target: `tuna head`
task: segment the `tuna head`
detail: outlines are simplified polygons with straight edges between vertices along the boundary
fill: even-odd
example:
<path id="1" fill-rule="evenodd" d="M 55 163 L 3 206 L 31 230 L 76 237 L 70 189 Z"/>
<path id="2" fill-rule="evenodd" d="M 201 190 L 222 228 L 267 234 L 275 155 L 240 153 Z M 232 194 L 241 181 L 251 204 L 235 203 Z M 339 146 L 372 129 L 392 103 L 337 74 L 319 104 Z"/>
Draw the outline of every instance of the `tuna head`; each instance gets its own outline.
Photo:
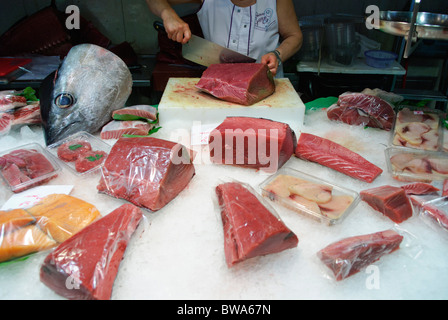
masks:
<path id="1" fill-rule="evenodd" d="M 72 48 L 55 74 L 44 81 L 41 88 L 41 112 L 45 135 L 45 140 L 48 145 L 81 131 L 92 133 L 98 132 L 105 124 L 111 120 L 112 111 L 123 108 L 131 93 L 132 87 L 132 76 L 127 66 L 121 59 L 111 52 L 101 47 L 90 44 L 82 44 Z"/>

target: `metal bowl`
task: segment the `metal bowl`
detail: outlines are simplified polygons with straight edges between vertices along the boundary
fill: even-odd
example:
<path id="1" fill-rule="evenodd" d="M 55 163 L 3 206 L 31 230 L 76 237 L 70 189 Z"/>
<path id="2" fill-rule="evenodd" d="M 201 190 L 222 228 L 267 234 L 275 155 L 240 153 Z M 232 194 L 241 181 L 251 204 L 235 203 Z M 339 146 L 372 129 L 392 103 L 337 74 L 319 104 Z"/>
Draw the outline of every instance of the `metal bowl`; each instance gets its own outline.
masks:
<path id="1" fill-rule="evenodd" d="M 416 20 L 416 34 L 417 38 L 426 39 L 433 39 L 448 40 L 448 15 L 423 12 L 418 12 Z M 380 11 L 380 30 L 387 33 L 398 36 L 407 36 L 411 25 L 412 17 L 413 12 L 401 11 Z"/>

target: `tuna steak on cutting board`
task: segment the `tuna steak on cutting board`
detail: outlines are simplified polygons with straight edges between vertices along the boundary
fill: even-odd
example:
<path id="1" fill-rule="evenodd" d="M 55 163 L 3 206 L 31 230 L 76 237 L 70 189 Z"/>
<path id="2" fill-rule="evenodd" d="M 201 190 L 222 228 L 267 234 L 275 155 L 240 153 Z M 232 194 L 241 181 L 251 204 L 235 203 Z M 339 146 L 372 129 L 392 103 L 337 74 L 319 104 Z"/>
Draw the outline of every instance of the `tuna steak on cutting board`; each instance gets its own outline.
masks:
<path id="1" fill-rule="evenodd" d="M 102 168 L 102 177 L 97 188 L 100 192 L 126 200 L 138 206 L 154 211 L 159 210 L 176 197 L 182 190 L 186 188 L 196 172 L 189 152 L 184 146 L 170 141 L 149 137 L 128 138 L 122 137 L 114 145 Z"/>
<path id="2" fill-rule="evenodd" d="M 392 230 L 387 230 L 380 232 L 346 238 L 331 244 L 319 251 L 317 255 L 322 262 L 332 271 L 337 281 L 342 280 L 356 273 L 378 260 L 385 255 L 393 252 L 398 249 L 404 237 Z"/>
<path id="3" fill-rule="evenodd" d="M 296 156 L 301 159 L 318 163 L 354 178 L 370 183 L 373 181 L 384 171 L 358 154 L 343 146 L 330 140 L 314 135 L 307 133 L 301 133 L 297 145 L 295 152 Z"/>
<path id="4" fill-rule="evenodd" d="M 40 270 L 40 280 L 58 294 L 68 299 L 108 300 L 111 296 L 113 286 L 121 260 L 132 235 L 138 226 L 143 216 L 141 209 L 131 204 L 124 204 L 62 243 L 46 257 Z"/>
<path id="5" fill-rule="evenodd" d="M 273 94 L 275 90 L 275 85 L 273 77 L 269 69 L 266 64 L 256 63 L 221 63 L 211 65 L 205 70 L 196 86 L 199 89 L 210 94 L 219 99 L 243 105 L 250 106 Z"/>
<path id="6" fill-rule="evenodd" d="M 305 106 L 291 82 L 288 78 L 274 79 L 275 85 L 275 92 L 266 98 L 248 107 L 218 99 L 195 88 L 200 78 L 170 78 L 164 91 L 158 107 L 159 115 L 159 125 L 165 129 L 161 130 L 167 132 L 171 129 L 183 129 L 190 130 L 193 125 L 198 122 L 202 124 L 211 124 L 216 125 L 224 121 L 226 117 L 233 116 L 243 116 L 263 118 L 286 123 L 297 133 L 302 127 L 305 113 Z M 182 117 L 178 117 L 181 113 Z"/>
<path id="7" fill-rule="evenodd" d="M 226 164 L 259 169 L 262 168 L 267 171 L 274 172 L 285 164 L 294 153 L 296 145 L 296 137 L 294 132 L 287 124 L 266 119 L 247 117 L 228 117 L 217 127 L 211 132 L 209 138 L 210 158 L 213 163 Z"/>
<path id="8" fill-rule="evenodd" d="M 412 205 L 404 188 L 386 185 L 361 191 L 360 193 L 361 199 L 371 206 L 374 209 L 382 213 L 396 223 L 400 223 L 406 220 L 412 216 L 413 210 Z"/>
<path id="9" fill-rule="evenodd" d="M 245 186 L 238 182 L 229 182 L 218 185 L 215 190 L 220 207 L 224 233 L 224 248 L 227 265 L 230 267 L 240 262 L 253 257 L 275 253 L 288 249 L 296 247 L 299 241 L 296 235 L 276 216 L 260 201 L 256 195 Z"/>

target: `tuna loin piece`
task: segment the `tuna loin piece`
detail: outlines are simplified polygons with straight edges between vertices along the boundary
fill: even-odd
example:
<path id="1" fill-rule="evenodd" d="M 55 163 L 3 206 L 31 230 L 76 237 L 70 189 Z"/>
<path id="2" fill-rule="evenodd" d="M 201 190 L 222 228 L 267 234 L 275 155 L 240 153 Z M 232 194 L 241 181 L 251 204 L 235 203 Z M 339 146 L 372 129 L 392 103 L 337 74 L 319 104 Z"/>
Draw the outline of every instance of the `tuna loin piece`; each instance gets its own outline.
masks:
<path id="1" fill-rule="evenodd" d="M 216 128 L 211 132 L 209 142 L 211 161 L 215 163 L 226 164 L 255 168 L 264 168 L 270 171 L 275 171 L 284 165 L 294 153 L 296 145 L 296 137 L 294 132 L 287 124 L 266 119 L 246 117 L 228 117 Z"/>
<path id="2" fill-rule="evenodd" d="M 399 187 L 387 185 L 361 191 L 360 195 L 362 200 L 369 204 L 374 209 L 382 213 L 396 223 L 400 223 L 411 217 L 413 211 L 412 206 L 408 198 L 405 190 Z"/>
<path id="3" fill-rule="evenodd" d="M 327 109 L 327 116 L 330 120 L 339 121 L 352 125 L 362 125 L 385 130 L 389 132 L 392 128 L 395 115 L 395 112 L 390 104 L 382 99 L 376 96 L 360 93 L 352 93 L 348 92 L 339 96 L 338 102 Z"/>
<path id="4" fill-rule="evenodd" d="M 101 139 L 118 139 L 124 135 L 144 135 L 142 136 L 148 135 L 149 131 L 155 126 L 147 122 L 138 120 L 120 121 L 116 120 L 112 120 L 102 128 L 100 135 Z"/>
<path id="5" fill-rule="evenodd" d="M 40 280 L 59 295 L 69 299 L 85 299 L 106 300 L 110 299 L 115 278 L 121 261 L 129 241 L 132 235 L 143 217 L 141 209 L 131 204 L 125 204 L 93 223 L 62 243 L 51 253 L 46 257 L 40 270 Z M 67 279 L 71 279 L 73 287 L 67 286 Z"/>
<path id="6" fill-rule="evenodd" d="M 320 259 L 333 273 L 337 281 L 342 280 L 358 272 L 369 265 L 378 260 L 383 256 L 397 250 L 404 237 L 392 230 L 384 231 L 365 235 L 350 237 L 331 244 L 318 252 L 317 255 Z"/>
<path id="7" fill-rule="evenodd" d="M 226 261 L 229 268 L 237 263 L 253 257 L 275 253 L 298 246 L 298 238 L 290 229 L 286 227 L 282 221 L 271 213 L 258 199 L 252 192 L 240 183 L 236 182 L 231 182 L 218 185 L 215 190 L 218 197 L 223 225 L 224 233 L 224 246 Z"/>
<path id="8" fill-rule="evenodd" d="M 345 174 L 351 177 L 365 181 L 370 183 L 382 173 L 382 169 L 371 163 L 358 154 L 341 145 L 330 140 L 306 133 L 301 133 L 296 147 L 295 154 L 298 158 L 318 163 L 325 166 Z"/>
<path id="9" fill-rule="evenodd" d="M 273 77 L 267 65 L 259 63 L 223 63 L 219 64 L 212 64 L 206 69 L 196 86 L 197 88 L 214 96 L 219 99 L 242 105 L 251 105 L 258 102 L 274 93 L 275 89 L 275 85 Z"/>
<path id="10" fill-rule="evenodd" d="M 115 197 L 124 199 L 136 205 L 155 211 L 160 209 L 177 196 L 188 184 L 196 172 L 189 154 L 184 146 L 170 141 L 149 137 L 128 138 L 122 137 L 115 143 L 102 167 L 102 177 L 97 187 L 99 191 Z"/>

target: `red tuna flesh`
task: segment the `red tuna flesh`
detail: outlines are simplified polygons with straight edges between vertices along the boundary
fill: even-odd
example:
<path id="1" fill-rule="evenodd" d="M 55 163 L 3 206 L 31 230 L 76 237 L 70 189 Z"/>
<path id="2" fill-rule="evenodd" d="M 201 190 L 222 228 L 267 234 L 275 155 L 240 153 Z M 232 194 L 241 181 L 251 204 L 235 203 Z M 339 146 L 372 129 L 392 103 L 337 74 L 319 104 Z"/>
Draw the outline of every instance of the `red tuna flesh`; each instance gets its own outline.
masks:
<path id="1" fill-rule="evenodd" d="M 141 118 L 152 120 L 157 120 L 157 110 L 155 107 L 148 105 L 136 105 L 132 106 L 113 111 L 112 117 L 116 120 L 137 120 Z"/>
<path id="2" fill-rule="evenodd" d="M 416 182 L 418 183 L 413 183 L 402 186 L 400 188 L 404 189 L 407 195 L 422 195 L 435 193 L 440 190 L 430 184 L 421 182 Z"/>
<path id="3" fill-rule="evenodd" d="M 188 184 L 195 174 L 195 169 L 189 154 L 185 147 L 170 141 L 150 137 L 128 138 L 122 137 L 114 144 L 102 168 L 102 177 L 97 187 L 99 191 L 115 197 L 124 199 L 136 205 L 155 211 L 160 209 L 177 196 Z"/>
<path id="4" fill-rule="evenodd" d="M 390 104 L 378 97 L 361 93 L 345 93 L 340 95 L 337 103 L 327 109 L 327 116 L 330 120 L 339 121 L 352 125 L 363 125 L 390 131 L 393 126 L 393 122 L 395 117 L 395 112 Z"/>
<path id="5" fill-rule="evenodd" d="M 130 135 L 141 135 L 143 136 L 148 135 L 149 131 L 153 128 L 154 125 L 144 121 L 135 120 L 127 121 L 123 121 L 113 120 L 107 124 L 103 127 L 100 135 L 101 139 L 118 139 L 125 134 Z"/>
<path id="6" fill-rule="evenodd" d="M 347 175 L 353 178 L 359 179 L 370 183 L 384 171 L 358 154 L 343 146 L 330 140 L 321 137 L 306 133 L 301 133 L 295 151 L 295 155 L 299 158 L 318 163 Z"/>
<path id="7" fill-rule="evenodd" d="M 211 132 L 209 142 L 211 162 L 225 164 L 254 168 L 265 168 L 266 170 L 275 171 L 283 166 L 290 158 L 294 153 L 296 145 L 296 137 L 294 131 L 290 128 L 288 124 L 261 118 L 241 117 L 227 117 L 220 125 Z"/>
<path id="8" fill-rule="evenodd" d="M 139 224 L 143 216 L 141 209 L 131 204 L 125 204 L 86 227 L 62 243 L 51 253 L 46 257 L 40 270 L 40 280 L 47 286 L 58 294 L 68 299 L 79 300 L 110 300 L 113 286 L 117 272 L 130 238 Z"/>
<path id="9" fill-rule="evenodd" d="M 333 273 L 337 281 L 342 280 L 356 273 L 378 260 L 383 256 L 392 252 L 398 249 L 404 237 L 392 230 L 388 230 L 380 232 L 346 238 L 331 244 L 318 252 L 317 254 L 320 259 Z"/>
<path id="10" fill-rule="evenodd" d="M 224 233 L 224 248 L 227 265 L 230 267 L 237 263 L 253 257 L 275 253 L 288 249 L 296 247 L 298 243 L 298 238 L 282 221 L 271 213 L 258 199 L 255 195 L 240 183 L 234 182 L 217 185 L 215 190 L 218 197 L 223 225 Z"/>
<path id="11" fill-rule="evenodd" d="M 57 152 L 58 158 L 62 160 L 62 161 L 69 162 L 74 161 L 81 155 L 92 150 L 91 144 L 87 141 L 80 139 L 74 139 L 76 140 L 69 141 L 63 144 L 58 147 Z"/>
<path id="12" fill-rule="evenodd" d="M 400 223 L 411 217 L 413 211 L 411 203 L 406 194 L 405 190 L 399 187 L 386 185 L 361 191 L 360 193 L 361 199 L 371 206 L 372 208 L 386 216 L 396 223 Z"/>
<path id="13" fill-rule="evenodd" d="M 259 63 L 222 63 L 220 64 L 212 64 L 205 70 L 196 86 L 199 89 L 210 94 L 219 99 L 242 105 L 251 105 L 273 94 L 275 90 L 275 85 L 273 77 L 267 65 Z"/>

